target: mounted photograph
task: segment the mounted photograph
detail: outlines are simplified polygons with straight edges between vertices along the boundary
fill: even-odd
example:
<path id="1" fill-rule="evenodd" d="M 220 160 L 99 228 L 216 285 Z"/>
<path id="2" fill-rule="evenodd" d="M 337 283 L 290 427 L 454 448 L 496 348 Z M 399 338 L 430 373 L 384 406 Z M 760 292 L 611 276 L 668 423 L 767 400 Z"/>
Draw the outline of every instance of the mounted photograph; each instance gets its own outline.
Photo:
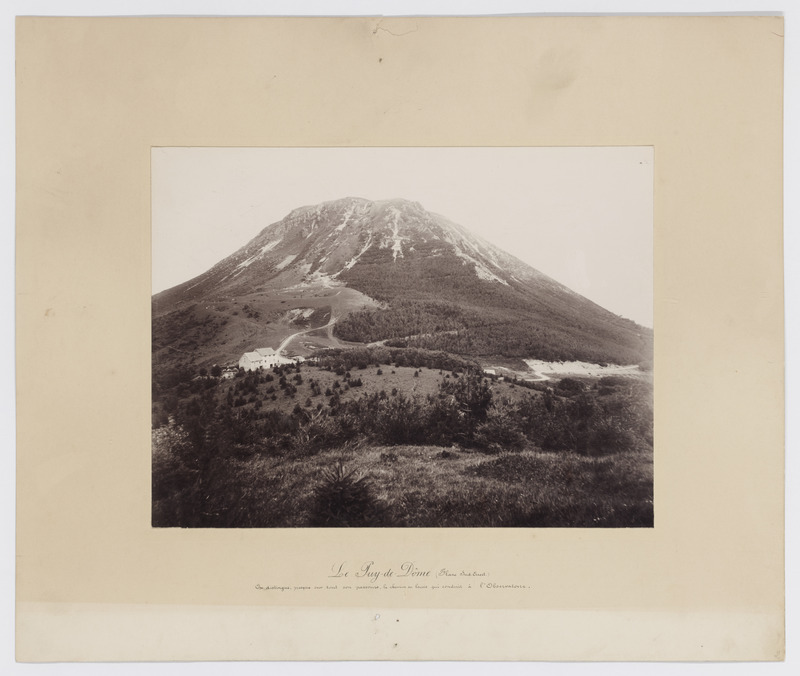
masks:
<path id="1" fill-rule="evenodd" d="M 152 527 L 196 528 L 395 527 L 649 528 L 653 526 L 653 147 L 249 148 L 154 147 L 151 152 L 152 254 Z"/>

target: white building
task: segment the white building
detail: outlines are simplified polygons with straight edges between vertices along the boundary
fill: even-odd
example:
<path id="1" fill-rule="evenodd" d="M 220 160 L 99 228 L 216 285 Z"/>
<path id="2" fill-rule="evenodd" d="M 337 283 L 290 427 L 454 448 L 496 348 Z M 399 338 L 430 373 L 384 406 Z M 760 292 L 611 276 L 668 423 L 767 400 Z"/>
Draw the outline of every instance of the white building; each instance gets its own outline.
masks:
<path id="1" fill-rule="evenodd" d="M 258 348 L 254 351 L 245 353 L 239 360 L 239 366 L 245 370 L 252 371 L 261 368 L 268 369 L 280 364 L 292 363 L 291 360 L 281 356 L 272 348 Z"/>
<path id="2" fill-rule="evenodd" d="M 238 366 L 247 371 L 257 370 L 258 368 L 269 369 L 277 365 L 289 364 L 304 361 L 304 358 L 298 356 L 290 358 L 280 355 L 272 348 L 258 348 L 254 351 L 245 353 L 239 360 Z"/>

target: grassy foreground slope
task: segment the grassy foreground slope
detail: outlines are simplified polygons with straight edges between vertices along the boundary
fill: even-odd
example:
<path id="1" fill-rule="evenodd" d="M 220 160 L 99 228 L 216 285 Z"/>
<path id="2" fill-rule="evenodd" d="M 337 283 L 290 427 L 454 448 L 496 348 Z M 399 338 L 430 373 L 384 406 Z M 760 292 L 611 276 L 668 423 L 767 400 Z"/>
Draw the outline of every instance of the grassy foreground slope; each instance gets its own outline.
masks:
<path id="1" fill-rule="evenodd" d="M 653 525 L 652 455 L 633 452 L 604 457 L 588 457 L 575 454 L 530 450 L 493 456 L 456 447 L 445 449 L 435 446 L 379 446 L 359 444 L 317 454 L 309 458 L 256 456 L 245 459 L 231 459 L 205 503 L 206 524 L 218 527 L 384 527 L 644 527 Z M 178 525 L 169 519 L 175 506 L 167 500 L 156 504 L 154 525 Z M 170 462 L 170 458 L 156 453 L 156 466 Z"/>

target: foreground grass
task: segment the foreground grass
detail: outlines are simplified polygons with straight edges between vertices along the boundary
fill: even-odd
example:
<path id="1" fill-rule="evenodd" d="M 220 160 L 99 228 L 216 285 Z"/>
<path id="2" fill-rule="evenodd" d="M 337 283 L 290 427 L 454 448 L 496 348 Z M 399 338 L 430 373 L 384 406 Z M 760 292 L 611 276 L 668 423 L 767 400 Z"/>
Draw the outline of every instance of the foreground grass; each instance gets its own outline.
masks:
<path id="1" fill-rule="evenodd" d="M 197 482 L 154 502 L 154 526 L 187 526 L 186 505 L 199 500 L 202 525 L 209 527 L 385 526 L 392 527 L 648 527 L 653 525 L 653 464 L 650 452 L 632 452 L 591 458 L 570 452 L 548 453 L 532 450 L 497 455 L 433 446 L 374 446 L 357 444 L 307 457 L 263 457 L 218 459 L 206 472 L 207 480 L 198 487 Z M 156 471 L 169 472 L 169 458 L 162 458 Z"/>

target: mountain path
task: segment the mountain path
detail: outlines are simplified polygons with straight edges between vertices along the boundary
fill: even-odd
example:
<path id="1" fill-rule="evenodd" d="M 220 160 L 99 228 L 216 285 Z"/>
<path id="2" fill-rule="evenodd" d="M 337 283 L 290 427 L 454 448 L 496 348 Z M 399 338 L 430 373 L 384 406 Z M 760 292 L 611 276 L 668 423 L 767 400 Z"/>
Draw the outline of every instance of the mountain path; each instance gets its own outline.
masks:
<path id="1" fill-rule="evenodd" d="M 330 321 L 326 325 L 307 329 L 300 331 L 289 336 L 285 339 L 283 341 L 277 349 L 276 352 L 279 356 L 284 356 L 282 353 L 290 343 L 294 339 L 298 336 L 318 330 L 327 329 L 329 337 L 333 340 L 335 340 L 332 335 L 332 329 L 337 319 L 333 316 Z"/>

